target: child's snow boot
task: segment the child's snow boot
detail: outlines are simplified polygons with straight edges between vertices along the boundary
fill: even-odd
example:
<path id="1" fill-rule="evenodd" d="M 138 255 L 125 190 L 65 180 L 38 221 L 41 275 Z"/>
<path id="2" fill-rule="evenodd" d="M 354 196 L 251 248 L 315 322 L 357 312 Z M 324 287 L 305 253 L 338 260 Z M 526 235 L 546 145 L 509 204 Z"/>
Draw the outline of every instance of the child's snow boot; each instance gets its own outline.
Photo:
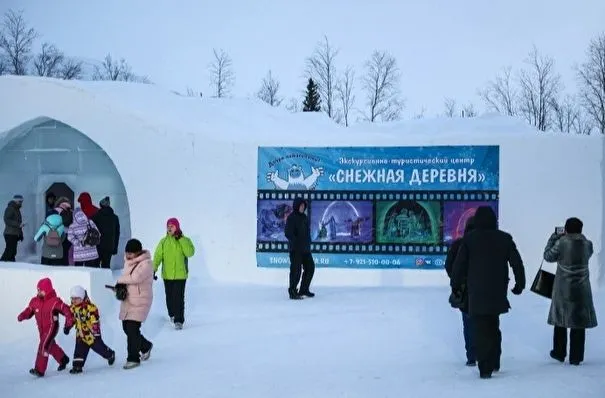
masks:
<path id="1" fill-rule="evenodd" d="M 33 368 L 29 370 L 29 373 L 34 376 L 38 377 L 42 377 L 45 375 L 37 370 L 38 369 Z"/>
<path id="2" fill-rule="evenodd" d="M 65 356 L 64 356 L 60 363 L 59 368 L 58 366 L 58 371 L 62 371 L 65 370 L 70 361 L 69 357 Z"/>
<path id="3" fill-rule="evenodd" d="M 111 351 L 111 355 L 109 359 L 108 357 L 108 363 L 111 367 L 115 362 L 115 358 L 116 359 L 115 355 L 115 351 Z"/>
<path id="4" fill-rule="evenodd" d="M 82 367 L 78 366 L 74 366 L 69 372 L 71 374 L 78 374 L 82 373 L 83 370 Z"/>

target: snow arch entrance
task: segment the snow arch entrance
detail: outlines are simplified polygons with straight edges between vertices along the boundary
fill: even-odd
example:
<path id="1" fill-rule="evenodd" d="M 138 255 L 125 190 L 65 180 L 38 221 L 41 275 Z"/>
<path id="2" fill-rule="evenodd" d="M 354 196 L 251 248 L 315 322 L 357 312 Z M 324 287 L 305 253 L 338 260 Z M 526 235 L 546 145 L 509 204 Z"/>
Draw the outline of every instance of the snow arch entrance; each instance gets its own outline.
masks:
<path id="1" fill-rule="evenodd" d="M 17 261 L 39 263 L 40 245 L 33 244 L 33 237 L 45 217 L 45 195 L 51 187 L 66 186 L 73 190 L 76 201 L 81 192 L 89 192 L 96 206 L 105 195 L 110 197 L 112 207 L 120 219 L 121 228 L 119 254 L 113 258 L 112 267 L 120 267 L 124 244 L 131 234 L 130 215 L 127 193 L 119 172 L 108 154 L 97 144 L 85 134 L 66 124 L 56 120 L 47 118 L 40 118 L 28 122 L 4 134 L 0 144 L 0 206 L 2 210 L 15 193 L 25 196 L 22 211 L 24 224 L 24 241 L 19 244 Z M 1 241 L 0 250 L 4 250 L 4 240 Z M 55 192 L 58 197 L 61 192 Z"/>

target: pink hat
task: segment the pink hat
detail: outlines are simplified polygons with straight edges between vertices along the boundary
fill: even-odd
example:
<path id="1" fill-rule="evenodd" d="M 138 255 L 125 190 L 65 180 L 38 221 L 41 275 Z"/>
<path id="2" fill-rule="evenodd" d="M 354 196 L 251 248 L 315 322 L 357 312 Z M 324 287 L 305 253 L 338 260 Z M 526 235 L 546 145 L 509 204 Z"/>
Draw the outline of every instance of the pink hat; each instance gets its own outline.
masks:
<path id="1" fill-rule="evenodd" d="M 176 229 L 180 231 L 181 230 L 180 225 L 180 223 L 178 219 L 176 218 L 169 218 L 167 222 L 167 226 L 172 225 L 176 227 Z"/>

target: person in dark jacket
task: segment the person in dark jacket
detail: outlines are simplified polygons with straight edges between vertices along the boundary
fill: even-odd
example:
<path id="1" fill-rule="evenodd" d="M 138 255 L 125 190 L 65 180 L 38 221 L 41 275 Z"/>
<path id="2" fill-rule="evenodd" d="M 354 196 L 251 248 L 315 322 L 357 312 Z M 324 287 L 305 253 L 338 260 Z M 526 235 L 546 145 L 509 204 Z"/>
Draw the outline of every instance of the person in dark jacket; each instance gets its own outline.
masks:
<path id="1" fill-rule="evenodd" d="M 48 192 L 46 196 L 46 206 L 45 217 L 47 217 L 50 215 L 55 214 L 55 203 L 57 199 L 56 195 L 52 192 Z"/>
<path id="2" fill-rule="evenodd" d="M 579 218 L 569 218 L 565 224 L 565 232 L 561 235 L 554 233 L 549 239 L 544 252 L 544 260 L 548 262 L 557 262 L 557 268 L 554 281 L 551 305 L 548 317 L 548 324 L 554 326 L 553 343 L 553 349 L 550 353 L 551 357 L 561 362 L 565 361 L 567 350 L 567 329 L 571 329 L 570 336 L 569 363 L 578 366 L 584 359 L 585 337 L 585 329 L 597 327 L 598 323 L 594 306 L 590 281 L 588 262 L 593 253 L 593 243 L 582 234 L 583 224 Z"/>
<path id="3" fill-rule="evenodd" d="M 63 226 L 66 232 L 73 222 L 73 212 L 70 200 L 65 197 L 59 197 L 56 201 L 54 206 L 53 214 L 57 214 L 61 216 Z M 64 239 L 62 244 L 63 248 L 63 252 L 62 261 L 63 265 L 69 265 L 69 253 L 72 246 L 68 239 Z"/>
<path id="4" fill-rule="evenodd" d="M 110 205 L 110 197 L 105 197 L 100 202 L 100 208 L 92 218 L 93 222 L 97 225 L 101 235 L 99 244 L 97 248 L 101 268 L 110 269 L 110 265 L 112 256 L 117 254 L 120 236 L 120 226 L 119 219 Z"/>
<path id="5" fill-rule="evenodd" d="M 14 195 L 13 199 L 8 204 L 4 212 L 3 218 L 5 225 L 4 233 L 5 245 L 5 249 L 0 259 L 0 261 L 11 262 L 15 262 L 16 260 L 18 242 L 23 240 L 23 230 L 24 224 L 22 220 L 21 208 L 23 203 L 23 195 Z"/>
<path id="6" fill-rule="evenodd" d="M 479 206 L 474 217 L 475 229 L 464 236 L 452 268 L 451 287 L 456 291 L 461 291 L 465 285 L 468 292 L 468 312 L 471 317 L 475 333 L 476 354 L 481 378 L 490 378 L 493 372 L 500 370 L 501 345 L 502 337 L 499 325 L 499 315 L 509 312 L 510 306 L 507 296 L 509 280 L 509 263 L 513 271 L 515 279 L 515 285 L 511 292 L 519 296 L 525 288 L 525 272 L 522 260 L 511 235 L 498 229 L 497 215 L 490 206 Z"/>
<path id="7" fill-rule="evenodd" d="M 311 238 L 309 220 L 305 212 L 308 206 L 306 201 L 300 197 L 293 200 L 293 210 L 286 220 L 285 229 L 285 235 L 289 243 L 290 270 L 289 281 L 289 287 L 288 291 L 290 299 L 300 299 L 304 296 L 309 297 L 314 297 L 314 293 L 310 292 L 309 288 L 314 274 L 315 266 L 311 251 Z M 300 284 L 300 290 L 296 290 L 301 276 L 302 272 L 302 280 Z"/>
<path id="8" fill-rule="evenodd" d="M 474 343 L 473 328 L 471 324 L 471 319 L 468 313 L 468 302 L 467 297 L 465 298 L 466 305 L 460 309 L 462 315 L 463 327 L 463 334 L 465 342 L 465 347 L 467 360 L 466 365 L 469 366 L 476 366 L 476 356 Z M 451 280 L 452 269 L 454 262 L 463 238 L 461 237 L 452 242 L 447 254 L 445 264 L 445 269 L 448 276 Z M 470 217 L 467 221 L 465 226 L 464 235 L 465 236 L 474 229 L 474 217 Z M 467 292 L 465 291 L 461 293 L 466 296 Z"/>

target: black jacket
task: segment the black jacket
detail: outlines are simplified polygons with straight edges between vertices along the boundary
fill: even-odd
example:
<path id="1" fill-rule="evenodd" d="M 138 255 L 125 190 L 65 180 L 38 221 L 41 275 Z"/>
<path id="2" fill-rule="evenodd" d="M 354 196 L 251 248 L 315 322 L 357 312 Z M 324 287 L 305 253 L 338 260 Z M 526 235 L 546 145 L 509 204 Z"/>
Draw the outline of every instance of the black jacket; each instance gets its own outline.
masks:
<path id="1" fill-rule="evenodd" d="M 457 291 L 466 283 L 468 294 L 468 310 L 470 315 L 498 315 L 508 312 L 510 305 L 507 298 L 509 279 L 509 263 L 514 273 L 516 285 L 521 290 L 525 288 L 525 273 L 522 260 L 511 235 L 498 229 L 496 215 L 490 207 L 480 207 L 474 216 L 475 230 L 464 236 L 453 265 L 451 275 L 451 287 Z"/>
<path id="2" fill-rule="evenodd" d="M 99 245 L 97 247 L 101 250 L 114 254 L 117 254 L 118 247 L 120 236 L 120 226 L 119 219 L 112 208 L 108 206 L 102 206 L 95 214 L 92 218 L 92 220 L 96 225 L 99 230 L 101 236 Z"/>
<path id="3" fill-rule="evenodd" d="M 445 265 L 445 269 L 448 276 L 451 279 L 452 270 L 455 259 L 461 245 L 463 237 L 462 237 L 455 240 L 450 246 L 446 256 Z M 464 236 L 474 229 L 474 217 L 470 217 L 467 221 L 464 232 Z"/>
<path id="4" fill-rule="evenodd" d="M 306 254 L 311 252 L 311 238 L 309 221 L 307 215 L 299 211 L 299 207 L 304 202 L 306 210 L 308 203 L 301 198 L 296 198 L 293 202 L 293 210 L 286 220 L 285 231 L 285 235 L 289 243 L 289 251 L 292 253 Z"/>

